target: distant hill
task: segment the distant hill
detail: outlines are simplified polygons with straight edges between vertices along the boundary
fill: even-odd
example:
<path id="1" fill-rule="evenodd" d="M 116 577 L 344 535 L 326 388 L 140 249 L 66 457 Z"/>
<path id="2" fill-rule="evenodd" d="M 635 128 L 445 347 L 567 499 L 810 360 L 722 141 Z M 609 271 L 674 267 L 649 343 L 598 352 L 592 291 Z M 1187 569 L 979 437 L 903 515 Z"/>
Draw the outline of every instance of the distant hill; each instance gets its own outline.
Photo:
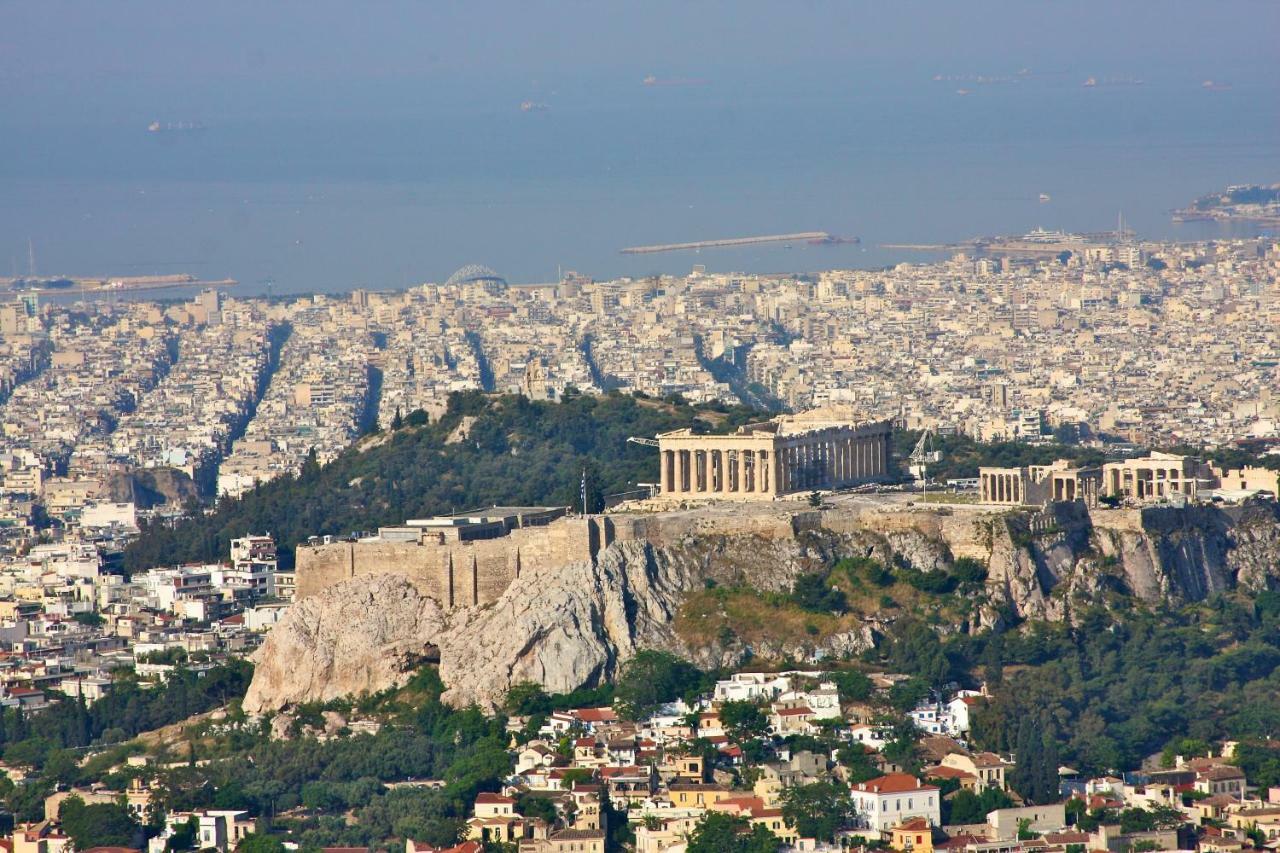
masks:
<path id="1" fill-rule="evenodd" d="M 170 468 L 146 468 L 109 476 L 104 485 L 105 500 L 113 502 L 133 502 L 141 509 L 149 509 L 161 505 L 180 507 L 198 500 L 198 490 L 191 477 L 181 470 Z"/>
<path id="2" fill-rule="evenodd" d="M 208 514 L 170 525 L 149 525 L 125 552 L 125 566 L 130 572 L 177 563 L 225 559 L 231 537 L 270 532 L 280 547 L 283 564 L 292 562 L 292 547 L 309 536 L 367 531 L 406 520 L 500 504 L 579 506 L 581 478 L 586 470 L 589 510 L 599 511 L 607 495 L 638 489 L 637 482 L 655 482 L 658 476 L 656 450 L 625 441 L 630 436 L 652 436 L 658 432 L 685 427 L 710 432 L 729 430 L 767 415 L 747 408 L 691 406 L 676 398 L 663 401 L 614 393 L 599 397 L 575 395 L 559 403 L 532 402 L 524 397 L 470 392 L 451 396 L 446 414 L 430 425 L 420 413 L 405 418 L 406 426 L 367 437 L 324 468 L 309 462 L 298 477 L 283 477 L 263 485 L 238 500 L 223 500 Z"/>

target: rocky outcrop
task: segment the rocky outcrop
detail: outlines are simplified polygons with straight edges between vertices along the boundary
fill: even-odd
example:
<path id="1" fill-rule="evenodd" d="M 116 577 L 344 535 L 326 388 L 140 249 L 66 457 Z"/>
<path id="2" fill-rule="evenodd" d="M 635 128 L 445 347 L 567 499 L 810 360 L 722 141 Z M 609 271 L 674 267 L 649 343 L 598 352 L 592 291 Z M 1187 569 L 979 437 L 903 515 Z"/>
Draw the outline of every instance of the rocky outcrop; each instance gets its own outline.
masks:
<path id="1" fill-rule="evenodd" d="M 298 602 L 271 632 L 266 643 L 255 653 L 255 675 L 243 703 L 246 710 L 255 713 L 307 701 L 325 701 L 399 686 L 417 666 L 435 657 L 434 640 L 447 633 L 443 610 L 433 599 L 422 597 L 406 579 L 392 575 L 371 576 L 328 590 L 325 594 Z"/>
<path id="2" fill-rule="evenodd" d="M 1078 505 L 1062 505 L 1033 514 L 1013 514 L 992 518 L 989 573 L 998 601 L 1022 618 L 1057 620 L 1068 618 L 1071 601 L 1093 600 L 1106 591 L 1130 595 L 1148 603 L 1185 604 L 1236 587 L 1251 591 L 1265 589 L 1271 581 L 1280 578 L 1280 511 L 1274 503 L 1254 503 L 1241 506 L 1222 507 L 1209 505 L 1088 512 Z"/>
<path id="3" fill-rule="evenodd" d="M 740 655 L 723 649 L 688 649 L 671 626 L 686 593 L 710 580 L 728 583 L 748 581 L 753 566 L 760 566 L 765 586 L 785 590 L 801 572 L 823 563 L 835 542 L 770 542 L 751 537 L 711 537 L 662 548 L 631 540 L 613 544 L 595 559 L 517 578 L 494 604 L 445 611 L 432 599 L 421 595 L 406 577 L 390 574 L 359 576 L 296 604 L 255 654 L 255 677 L 243 705 L 251 713 L 264 713 L 307 701 L 321 701 L 402 685 L 424 660 L 437 659 L 448 702 L 493 707 L 514 683 L 533 680 L 553 692 L 565 692 L 612 679 L 621 664 L 642 647 L 667 648 L 709 666 Z M 849 654 L 870 646 L 870 631 L 839 633 L 828 640 L 829 654 Z"/>
<path id="4" fill-rule="evenodd" d="M 171 468 L 158 467 L 113 474 L 106 478 L 101 495 L 101 500 L 118 503 L 133 502 L 140 509 L 149 509 L 160 505 L 181 506 L 198 499 L 198 489 L 187 472 Z"/>
<path id="5" fill-rule="evenodd" d="M 782 592 L 802 573 L 826 567 L 843 556 L 861 555 L 926 571 L 948 568 L 957 556 L 985 555 L 990 577 L 976 609 L 978 626 L 990 626 L 1011 613 L 1022 618 L 1069 619 L 1073 602 L 1116 591 L 1149 601 L 1186 602 L 1229 588 L 1261 589 L 1280 574 L 1280 515 L 1272 505 L 1224 509 L 1208 507 L 1090 513 L 1080 506 L 1062 506 L 1041 512 L 956 516 L 930 511 L 865 518 L 853 522 L 819 513 L 799 515 L 792 535 L 720 534 L 711 528 L 658 544 L 632 539 L 615 542 L 590 560 L 521 575 L 491 604 L 446 610 L 399 574 L 361 575 L 297 603 L 256 654 L 257 670 L 244 704 L 251 713 L 271 712 L 300 702 L 330 699 L 402 685 L 423 661 L 438 660 L 447 702 L 494 707 L 514 683 L 532 680 L 557 693 L 608 681 L 640 647 L 666 648 L 706 666 L 735 665 L 745 650 L 725 645 L 688 646 L 672 628 L 678 610 L 690 591 L 712 583 Z M 870 618 L 859 630 L 845 631 L 804 647 L 758 645 L 756 656 L 803 660 L 856 654 L 873 644 L 880 622 Z"/>

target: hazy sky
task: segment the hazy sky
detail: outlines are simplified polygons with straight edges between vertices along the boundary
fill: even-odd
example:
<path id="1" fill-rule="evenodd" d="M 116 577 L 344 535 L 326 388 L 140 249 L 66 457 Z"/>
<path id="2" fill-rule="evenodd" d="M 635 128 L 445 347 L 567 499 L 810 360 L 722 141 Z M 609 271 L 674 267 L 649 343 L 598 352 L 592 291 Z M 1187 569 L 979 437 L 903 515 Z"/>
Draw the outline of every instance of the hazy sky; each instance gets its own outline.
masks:
<path id="1" fill-rule="evenodd" d="M 1168 210 L 1227 183 L 1280 180 L 1280 0 L 806 1 L 503 2 L 278 0 L 0 0 L 0 269 L 18 269 L 31 240 L 45 268 L 80 274 L 170 269 L 181 260 L 206 273 L 303 290 L 442 279 L 463 263 L 482 261 L 521 280 L 547 280 L 562 263 L 599 276 L 685 269 L 689 257 L 618 256 L 621 245 L 821 228 L 865 238 L 862 246 L 802 253 L 720 253 L 707 261 L 744 270 L 894 262 L 874 248 L 879 242 L 931 242 L 1045 226 L 1089 231 L 1111 225 L 1118 211 L 1147 234 L 1166 233 Z M 151 122 L 201 122 L 203 134 L 148 134 Z M 646 75 L 703 86 L 642 87 Z"/>
<path id="2" fill-rule="evenodd" d="M 1107 0 L 976 2 L 796 2 L 677 0 L 673 2 L 331 2 L 178 2 L 155 0 L 5 2 L 0 5 L 0 95 L 7 122 L 75 120 L 77 112 L 122 109 L 170 88 L 190 98 L 197 112 L 236 107 L 219 101 L 225 92 L 243 95 L 246 109 L 320 102 L 337 111 L 359 112 L 359 103 L 343 103 L 343 81 L 393 81 L 461 85 L 475 92 L 579 83 L 588 86 L 595 77 L 642 75 L 753 79 L 775 73 L 824 75 L 909 69 L 937 73 L 1008 73 L 1019 68 L 1089 74 L 1184 74 L 1201 79 L 1280 74 L 1280 3 L 1273 1 L 1142 2 Z"/>

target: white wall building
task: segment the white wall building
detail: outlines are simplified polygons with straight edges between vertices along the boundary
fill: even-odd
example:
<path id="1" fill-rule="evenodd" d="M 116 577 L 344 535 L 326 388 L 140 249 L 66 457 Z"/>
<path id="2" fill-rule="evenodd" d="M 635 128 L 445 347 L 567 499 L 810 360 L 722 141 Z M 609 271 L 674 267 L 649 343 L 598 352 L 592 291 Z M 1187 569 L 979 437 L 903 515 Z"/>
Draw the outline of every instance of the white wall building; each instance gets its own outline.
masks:
<path id="1" fill-rule="evenodd" d="M 851 794 L 860 823 L 866 827 L 884 832 L 912 817 L 924 817 L 933 827 L 940 823 L 940 790 L 936 787 L 924 784 L 910 774 L 889 774 L 852 786 Z"/>

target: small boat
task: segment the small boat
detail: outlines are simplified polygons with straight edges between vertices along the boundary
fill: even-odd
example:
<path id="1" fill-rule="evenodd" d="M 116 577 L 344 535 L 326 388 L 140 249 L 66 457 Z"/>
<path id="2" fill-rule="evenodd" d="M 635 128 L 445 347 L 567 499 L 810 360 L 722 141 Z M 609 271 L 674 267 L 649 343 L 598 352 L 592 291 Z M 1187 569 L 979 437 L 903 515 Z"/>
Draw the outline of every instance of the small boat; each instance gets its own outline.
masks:
<path id="1" fill-rule="evenodd" d="M 1039 200 L 1042 204 L 1051 201 L 1051 196 L 1047 193 L 1041 192 L 1039 195 Z"/>

